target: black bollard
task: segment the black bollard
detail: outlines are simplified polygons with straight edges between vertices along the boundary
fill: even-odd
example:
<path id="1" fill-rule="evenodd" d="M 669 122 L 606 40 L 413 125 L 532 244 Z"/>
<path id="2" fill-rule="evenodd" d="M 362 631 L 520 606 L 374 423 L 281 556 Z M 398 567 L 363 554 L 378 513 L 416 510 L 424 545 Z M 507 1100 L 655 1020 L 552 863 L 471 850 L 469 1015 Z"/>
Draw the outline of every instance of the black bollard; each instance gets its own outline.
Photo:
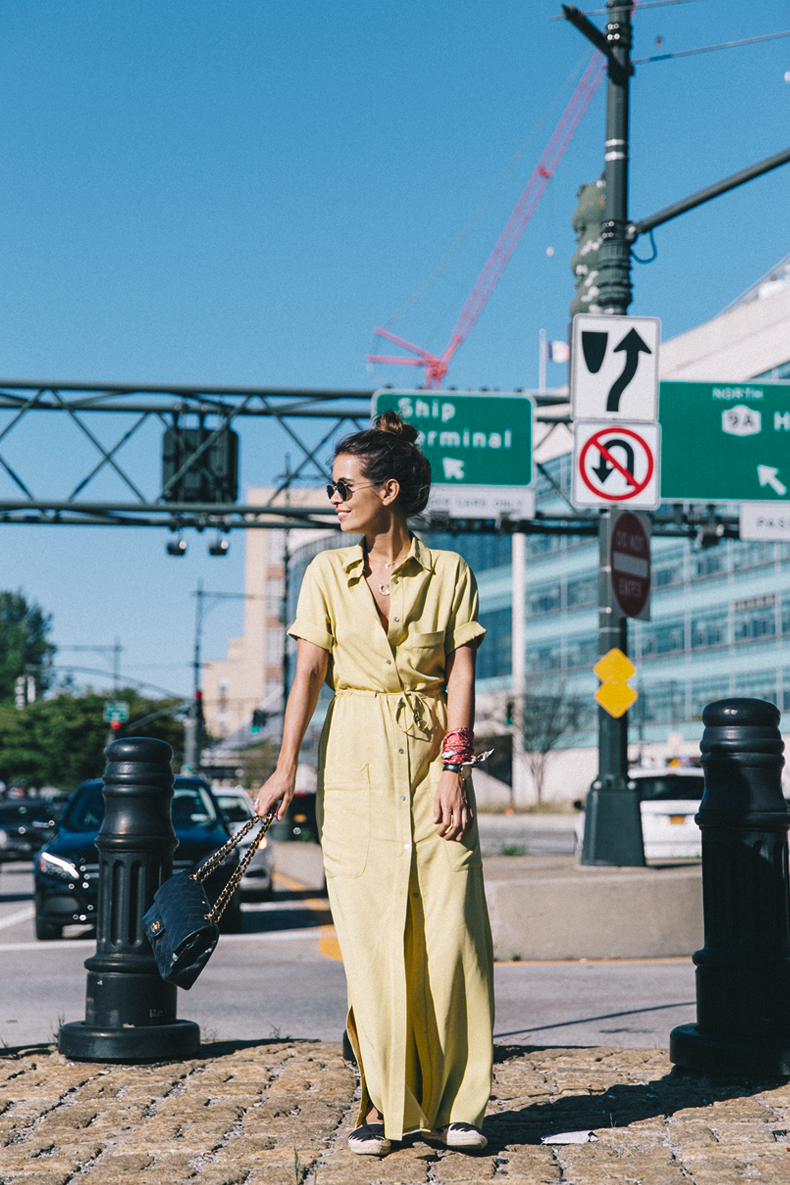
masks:
<path id="1" fill-rule="evenodd" d="M 172 748 L 165 742 L 145 737 L 115 740 L 105 749 L 108 762 L 104 776 L 105 815 L 95 842 L 99 852 L 99 897 L 96 954 L 84 961 L 88 971 L 85 1021 L 63 1024 L 59 1030 L 58 1050 L 67 1057 L 94 1061 L 131 1062 L 193 1056 L 200 1047 L 200 1031 L 197 1023 L 176 1019 L 177 988 L 160 978 L 141 922 L 159 885 L 172 874 L 172 857 L 177 841 L 170 816 L 174 777 L 171 768 Z"/>
<path id="2" fill-rule="evenodd" d="M 705 789 L 697 819 L 702 832 L 704 947 L 693 956 L 696 967 L 697 1023 L 675 1027 L 670 1036 L 670 1059 L 680 1067 L 698 1072 L 749 1076 L 790 1074 L 790 908 L 787 837 L 790 815 L 782 793 L 783 744 L 779 730 L 780 711 L 766 700 L 728 699 L 709 704 L 703 712 L 702 764 L 705 770 Z"/>

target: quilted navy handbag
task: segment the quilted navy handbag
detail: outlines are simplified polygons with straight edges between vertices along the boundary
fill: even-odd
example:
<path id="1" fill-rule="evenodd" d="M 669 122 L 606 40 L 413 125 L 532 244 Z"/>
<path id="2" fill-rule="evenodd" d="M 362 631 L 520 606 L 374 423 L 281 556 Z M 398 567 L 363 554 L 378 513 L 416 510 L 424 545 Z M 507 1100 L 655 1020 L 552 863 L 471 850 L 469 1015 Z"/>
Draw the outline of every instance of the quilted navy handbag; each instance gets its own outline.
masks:
<path id="1" fill-rule="evenodd" d="M 161 979 L 188 990 L 196 980 L 216 947 L 219 937 L 218 922 L 275 815 L 272 809 L 264 819 L 253 818 L 193 872 L 181 872 L 165 881 L 155 893 L 153 903 L 143 918 L 144 929 L 151 946 Z M 238 864 L 213 906 L 209 902 L 202 883 L 222 862 L 229 853 L 257 823 L 261 825 L 242 861 Z"/>

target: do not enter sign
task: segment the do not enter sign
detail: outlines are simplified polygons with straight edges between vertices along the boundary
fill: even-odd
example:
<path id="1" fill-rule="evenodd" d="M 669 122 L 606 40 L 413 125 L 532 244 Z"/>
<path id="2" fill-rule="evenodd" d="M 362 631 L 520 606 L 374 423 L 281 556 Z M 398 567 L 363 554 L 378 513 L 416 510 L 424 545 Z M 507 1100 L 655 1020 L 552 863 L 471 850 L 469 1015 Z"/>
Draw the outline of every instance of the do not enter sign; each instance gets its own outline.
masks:
<path id="1" fill-rule="evenodd" d="M 629 512 L 623 512 L 613 516 L 610 551 L 611 584 L 615 605 L 625 617 L 649 619 L 650 569 L 650 522 L 645 516 Z"/>

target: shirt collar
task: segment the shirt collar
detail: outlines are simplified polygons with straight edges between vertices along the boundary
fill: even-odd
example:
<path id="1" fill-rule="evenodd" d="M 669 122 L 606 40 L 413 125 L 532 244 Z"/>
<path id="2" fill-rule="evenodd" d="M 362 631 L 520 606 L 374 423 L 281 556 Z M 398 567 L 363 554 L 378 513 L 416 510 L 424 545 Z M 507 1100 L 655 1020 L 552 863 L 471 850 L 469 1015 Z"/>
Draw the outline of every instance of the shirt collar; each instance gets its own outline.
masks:
<path id="1" fill-rule="evenodd" d="M 411 559 L 426 571 L 433 572 L 433 567 L 431 551 L 418 539 L 416 535 L 412 535 L 411 546 L 408 554 L 399 567 L 405 566 Z M 343 560 L 342 565 L 347 574 L 351 575 L 360 576 L 364 558 L 363 544 L 361 540 L 358 545 L 348 548 L 346 556 Z M 361 570 L 355 573 L 356 568 Z"/>

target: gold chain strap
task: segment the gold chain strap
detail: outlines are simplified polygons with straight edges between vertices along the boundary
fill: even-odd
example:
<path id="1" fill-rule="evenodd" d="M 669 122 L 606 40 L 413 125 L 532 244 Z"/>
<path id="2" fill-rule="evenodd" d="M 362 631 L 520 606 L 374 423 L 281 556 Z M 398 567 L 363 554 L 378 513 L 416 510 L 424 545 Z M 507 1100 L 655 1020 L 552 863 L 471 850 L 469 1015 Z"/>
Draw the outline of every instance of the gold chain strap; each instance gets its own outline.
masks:
<path id="1" fill-rule="evenodd" d="M 231 875 L 212 908 L 206 916 L 206 920 L 216 923 L 220 920 L 234 892 L 276 815 L 276 807 L 271 809 L 263 819 L 256 817 L 247 821 L 244 826 L 190 875 L 193 880 L 203 882 L 221 865 L 225 858 L 256 825 L 260 823 L 260 829 L 250 844 L 246 854 Z"/>

